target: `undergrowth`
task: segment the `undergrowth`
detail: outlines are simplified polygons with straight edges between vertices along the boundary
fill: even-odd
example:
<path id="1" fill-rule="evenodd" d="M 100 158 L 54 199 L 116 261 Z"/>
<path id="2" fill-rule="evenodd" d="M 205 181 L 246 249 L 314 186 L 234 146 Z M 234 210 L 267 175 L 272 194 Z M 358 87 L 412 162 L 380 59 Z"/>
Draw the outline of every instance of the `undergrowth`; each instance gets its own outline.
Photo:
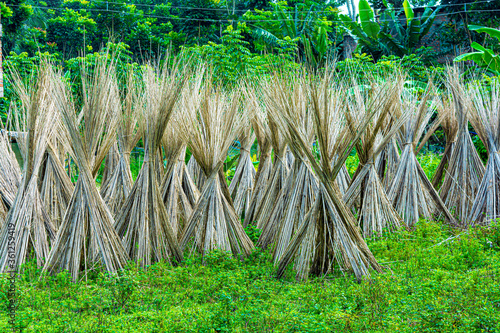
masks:
<path id="1" fill-rule="evenodd" d="M 41 275 L 34 262 L 28 263 L 17 283 L 18 306 L 16 320 L 17 330 L 24 332 L 363 332 L 496 332 L 500 331 L 500 225 L 472 229 L 466 232 L 453 230 L 438 222 L 421 221 L 414 231 L 405 230 L 368 240 L 370 248 L 386 269 L 382 274 L 373 274 L 372 279 L 358 284 L 353 276 L 336 271 L 326 276 L 314 278 L 304 283 L 296 283 L 291 268 L 282 280 L 276 280 L 268 252 L 257 249 L 250 257 L 239 260 L 224 252 L 213 252 L 202 258 L 197 255 L 188 255 L 184 263 L 176 267 L 166 263 L 157 263 L 144 270 L 131 263 L 128 268 L 113 278 L 97 270 L 88 275 L 86 280 L 71 284 L 69 275 L 64 272 L 54 276 Z M 8 281 L 4 275 L 0 280 L 0 332 L 8 332 L 7 295 Z M 258 237 L 259 230 L 247 228 L 251 237 Z"/>

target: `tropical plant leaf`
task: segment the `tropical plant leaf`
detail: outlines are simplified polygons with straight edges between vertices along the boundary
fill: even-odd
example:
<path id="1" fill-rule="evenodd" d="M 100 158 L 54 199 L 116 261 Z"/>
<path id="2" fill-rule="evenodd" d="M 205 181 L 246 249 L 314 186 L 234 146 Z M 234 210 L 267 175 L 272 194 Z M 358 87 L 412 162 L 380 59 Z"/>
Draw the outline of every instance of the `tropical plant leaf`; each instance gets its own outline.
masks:
<path id="1" fill-rule="evenodd" d="M 380 26 L 375 22 L 373 21 L 374 17 L 374 13 L 367 0 L 359 0 L 359 13 L 361 24 L 363 30 L 369 37 L 373 38 L 377 38 L 380 30 Z"/>
<path id="2" fill-rule="evenodd" d="M 468 25 L 469 29 L 475 31 L 479 33 L 483 33 L 482 32 L 486 33 L 492 37 L 494 37 L 500 40 L 500 30 L 492 28 L 482 26 L 472 25 Z"/>

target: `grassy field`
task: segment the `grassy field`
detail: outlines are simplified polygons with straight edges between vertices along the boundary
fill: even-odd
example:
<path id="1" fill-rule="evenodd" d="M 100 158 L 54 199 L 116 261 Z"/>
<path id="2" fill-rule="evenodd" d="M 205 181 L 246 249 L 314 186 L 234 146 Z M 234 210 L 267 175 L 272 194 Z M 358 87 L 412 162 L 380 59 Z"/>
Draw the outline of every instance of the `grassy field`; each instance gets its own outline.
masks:
<path id="1" fill-rule="evenodd" d="M 267 253 L 257 250 L 251 258 L 239 261 L 224 253 L 213 253 L 206 257 L 206 264 L 201 266 L 201 258 L 192 256 L 178 268 L 166 263 L 157 263 L 145 271 L 131 266 L 119 277 L 111 278 L 96 271 L 84 281 L 74 284 L 65 272 L 53 277 L 41 276 L 35 266 L 28 266 L 17 285 L 19 304 L 15 320 L 21 332 L 336 332 L 389 332 L 393 331 L 422 332 L 500 332 L 500 229 L 498 224 L 488 228 L 476 228 L 466 232 L 453 231 L 441 223 L 421 221 L 416 230 L 399 232 L 368 242 L 378 260 L 386 266 L 386 272 L 358 284 L 352 276 L 343 274 L 337 270 L 331 275 L 310 280 L 306 283 L 295 283 L 293 272 L 289 271 L 284 279 L 276 280 Z M 9 329 L 6 298 L 8 281 L 2 276 L 0 331 L 5 332 Z M 255 238 L 259 230 L 247 230 Z"/>

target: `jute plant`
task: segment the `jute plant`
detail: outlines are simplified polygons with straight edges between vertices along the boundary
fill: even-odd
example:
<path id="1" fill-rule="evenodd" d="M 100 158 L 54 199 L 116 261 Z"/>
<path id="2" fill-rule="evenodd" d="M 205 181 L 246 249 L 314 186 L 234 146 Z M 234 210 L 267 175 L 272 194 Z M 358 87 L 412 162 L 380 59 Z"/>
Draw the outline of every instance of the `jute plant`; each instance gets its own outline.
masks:
<path id="1" fill-rule="evenodd" d="M 38 185 L 41 165 L 43 160 L 46 146 L 55 122 L 55 110 L 52 96 L 52 85 L 50 73 L 50 65 L 42 62 L 39 67 L 37 79 L 31 77 L 28 83 L 24 84 L 23 80 L 17 72 L 11 71 L 14 88 L 21 105 L 19 111 L 16 115 L 17 131 L 26 133 L 26 136 L 17 138 L 19 143 L 23 146 L 24 162 L 22 179 L 14 201 L 0 232 L 0 271 L 17 270 L 23 265 L 32 251 L 36 260 L 38 267 L 42 266 L 49 253 L 49 242 L 55 238 L 55 228 L 45 211 L 40 195 Z"/>
<path id="2" fill-rule="evenodd" d="M 459 125 L 454 107 L 448 96 L 445 95 L 437 109 L 441 119 L 440 123 L 446 139 L 445 149 L 440 162 L 433 176 L 432 181 L 434 188 L 439 188 L 449 165 L 450 159 L 456 146 L 457 135 L 459 129 Z"/>
<path id="3" fill-rule="evenodd" d="M 274 160 L 273 167 L 268 181 L 265 187 L 263 196 L 259 203 L 258 200 L 253 201 L 248 211 L 245 215 L 244 224 L 247 225 L 256 223 L 257 228 L 261 229 L 270 216 L 280 192 L 285 183 L 289 171 L 287 159 L 287 145 L 282 133 L 274 120 L 268 117 L 267 122 L 267 126 L 272 148 L 273 146 Z M 261 89 L 270 84 L 269 82 L 261 82 Z M 267 108 L 265 112 L 269 112 Z"/>
<path id="4" fill-rule="evenodd" d="M 99 59 L 96 64 L 92 75 L 82 63 L 82 96 L 83 128 L 81 128 L 69 87 L 65 83 L 61 77 L 55 76 L 53 80 L 55 85 L 54 98 L 70 137 L 79 173 L 76 185 L 64 218 L 43 270 L 51 273 L 67 269 L 75 282 L 78 279 L 82 270 L 87 271 L 101 264 L 109 272 L 115 272 L 123 268 L 128 258 L 121 241 L 114 229 L 114 220 L 111 212 L 100 195 L 95 182 L 95 178 L 101 164 L 107 153 L 116 140 L 116 131 L 120 109 L 119 93 L 116 81 L 114 63 L 108 63 L 106 59 Z"/>
<path id="5" fill-rule="evenodd" d="M 130 71 L 127 75 L 127 90 L 122 92 L 121 111 L 118 116 L 119 118 L 119 124 L 117 132 L 117 144 L 111 149 L 106 158 L 107 173 L 103 177 L 100 193 L 115 218 L 122 207 L 125 201 L 129 196 L 133 185 L 133 181 L 130 166 L 130 154 L 143 134 L 142 128 L 139 125 L 143 112 L 142 108 L 144 107 L 142 83 L 138 82 L 133 71 Z M 118 155 L 117 161 L 114 161 L 114 154 Z"/>
<path id="6" fill-rule="evenodd" d="M 402 112 L 410 112 L 410 117 L 406 123 L 402 126 L 399 134 L 400 146 L 402 150 L 399 164 L 388 191 L 388 196 L 397 211 L 403 219 L 407 226 L 412 227 L 416 224 L 421 217 L 430 218 L 433 213 L 441 213 L 451 223 L 456 225 L 456 221 L 444 204 L 424 172 L 417 159 L 415 153 L 419 141 L 434 110 L 435 102 L 431 95 L 431 83 L 428 89 L 422 98 L 418 98 L 413 93 L 403 90 L 401 106 Z"/>
<path id="7" fill-rule="evenodd" d="M 447 167 L 444 172 L 444 180 L 440 190 L 440 195 L 445 204 L 457 217 L 461 226 L 467 225 L 467 218 L 484 175 L 485 169 L 470 136 L 468 128 L 468 119 L 471 106 L 470 101 L 466 98 L 467 94 L 461 82 L 457 70 L 452 70 L 448 76 L 448 88 L 452 101 L 451 111 L 457 122 L 457 133 L 455 137 L 454 147 L 450 156 Z"/>
<path id="8" fill-rule="evenodd" d="M 276 242 L 273 255 L 276 264 L 288 246 L 293 235 L 311 207 L 318 189 L 318 182 L 307 158 L 300 148 L 291 141 L 288 147 L 295 157 L 286 181 L 278 196 L 270 216 L 264 222 L 261 235 L 258 242 L 261 247 L 265 248 Z M 270 117 L 276 121 L 281 121 L 275 118 L 285 116 L 292 119 L 294 123 L 302 127 L 299 129 L 311 146 L 313 142 L 313 126 L 310 112 L 308 112 L 309 106 L 308 88 L 305 76 L 302 74 L 294 78 L 286 80 L 286 84 L 278 78 L 270 82 L 274 89 L 265 89 L 265 95 Z"/>
<path id="9" fill-rule="evenodd" d="M 244 127 L 239 137 L 240 145 L 240 153 L 238 163 L 236 167 L 235 172 L 229 187 L 229 191 L 232 198 L 235 209 L 238 216 L 243 216 L 249 209 L 256 171 L 251 159 L 251 153 L 250 151 L 255 141 L 256 137 L 249 122 Z"/>
<path id="10" fill-rule="evenodd" d="M 144 140 L 145 152 L 143 164 L 130 193 L 116 219 L 116 230 L 122 239 L 127 254 L 141 266 L 149 266 L 154 262 L 167 259 L 174 263 L 182 261 L 183 255 L 169 220 L 160 189 L 158 169 L 163 162 L 158 153 L 164 133 L 184 84 L 185 79 L 176 62 L 170 67 L 166 61 L 164 67 L 158 71 L 147 65 L 143 73 L 145 87 L 144 92 Z"/>
<path id="11" fill-rule="evenodd" d="M 2 129 L 0 133 L 0 193 L 2 209 L 8 210 L 12 205 L 19 187 L 21 179 L 21 171 L 14 152 L 13 151 L 10 143 L 10 139 L 6 128 L 2 125 Z"/>
<path id="12" fill-rule="evenodd" d="M 186 248 L 189 242 L 193 240 L 193 245 L 203 254 L 216 249 L 232 252 L 235 256 L 240 254 L 249 255 L 255 247 L 245 232 L 235 211 L 222 169 L 228 150 L 237 134 L 241 132 L 243 121 L 240 112 L 240 98 L 237 92 L 232 95 L 228 95 L 218 88 L 213 86 L 208 78 L 206 83 L 202 87 L 201 83 L 203 72 L 201 71 L 189 88 L 191 97 L 185 107 L 184 116 L 180 118 L 181 129 L 180 134 L 185 136 L 193 156 L 203 171 L 206 179 L 198 201 L 183 231 L 180 241 L 182 248 Z"/>
<path id="13" fill-rule="evenodd" d="M 403 81 L 396 79 L 383 85 L 372 85 L 371 90 L 363 92 L 357 84 L 351 88 L 347 103 L 349 111 L 346 118 L 348 126 L 354 131 L 369 114 L 374 113 L 372 120 L 361 136 L 360 140 L 355 144 L 360 163 L 353 177 L 353 181 L 343 197 L 348 207 L 352 207 L 358 197 L 360 205 L 358 212 L 358 220 L 363 232 L 363 237 L 370 237 L 374 235 L 381 235 L 383 231 L 392 231 L 399 228 L 404 222 L 394 209 L 387 195 L 375 165 L 378 156 L 408 118 L 409 113 L 403 113 L 396 122 L 389 123 L 391 128 L 387 128 L 387 119 L 393 110 L 398 99 Z M 385 126 L 385 133 L 381 132 Z"/>
<path id="14" fill-rule="evenodd" d="M 500 217 L 500 84 L 498 80 L 494 79 L 488 87 L 478 84 L 473 85 L 467 94 L 471 96 L 473 104 L 470 121 L 488 151 L 488 158 L 486 169 L 473 204 L 470 211 L 467 223 L 470 225 L 487 224 Z"/>
<path id="15" fill-rule="evenodd" d="M 251 110 L 250 119 L 257 140 L 259 153 L 259 162 L 257 171 L 255 175 L 251 198 L 248 206 L 245 211 L 244 227 L 245 227 L 251 222 L 247 215 L 252 215 L 256 208 L 260 206 L 264 197 L 267 186 L 272 174 L 273 166 L 271 155 L 272 146 L 267 118 L 267 114 L 264 106 L 255 93 L 255 88 L 247 86 L 244 90 L 244 95 L 247 105 L 248 110 Z"/>
<path id="16" fill-rule="evenodd" d="M 339 190 L 334 180 L 349 154 L 353 148 L 353 143 L 357 141 L 370 119 L 365 120 L 355 133 L 351 131 L 338 131 L 339 136 L 333 138 L 331 127 L 341 127 L 345 126 L 342 109 L 335 106 L 334 92 L 328 84 L 334 80 L 332 73 L 328 71 L 321 80 L 322 84 L 318 85 L 311 80 L 311 108 L 314 124 L 316 139 L 320 152 L 321 159 L 319 162 L 312 150 L 306 133 L 301 132 L 301 126 L 295 122 L 294 118 L 288 117 L 283 113 L 279 123 L 291 144 L 297 146 L 307 157 L 320 182 L 319 189 L 312 207 L 299 227 L 279 262 L 277 276 L 281 277 L 285 272 L 286 267 L 295 259 L 294 269 L 298 280 L 304 280 L 311 274 L 318 275 L 325 274 L 333 269 L 336 262 L 342 270 L 353 272 L 358 280 L 370 276 L 370 268 L 380 271 L 382 270 L 363 239 L 356 225 L 356 220 L 343 201 Z M 338 156 L 335 164 L 332 168 L 332 160 L 333 156 Z M 331 147 L 336 147 L 332 153 Z"/>
<path id="17" fill-rule="evenodd" d="M 167 163 L 165 176 L 162 182 L 161 189 L 163 198 L 174 234 L 178 237 L 192 212 L 193 208 L 198 200 L 200 195 L 198 188 L 194 183 L 187 169 L 185 162 L 186 142 L 184 137 L 179 134 L 179 122 L 178 118 L 183 116 L 182 108 L 180 107 L 167 127 L 162 140 Z M 183 93 L 181 103 L 190 97 Z"/>

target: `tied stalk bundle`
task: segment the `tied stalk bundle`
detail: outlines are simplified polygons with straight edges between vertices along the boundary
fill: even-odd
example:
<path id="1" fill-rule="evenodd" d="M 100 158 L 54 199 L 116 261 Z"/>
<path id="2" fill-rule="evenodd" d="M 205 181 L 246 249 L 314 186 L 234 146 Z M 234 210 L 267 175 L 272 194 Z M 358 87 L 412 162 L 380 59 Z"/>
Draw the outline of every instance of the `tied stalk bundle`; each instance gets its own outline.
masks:
<path id="1" fill-rule="evenodd" d="M 500 84 L 498 80 L 492 80 L 491 86 L 487 87 L 480 85 L 473 86 L 469 91 L 473 104 L 470 121 L 488 151 L 488 158 L 485 171 L 475 199 L 470 211 L 468 220 L 468 224 L 473 225 L 488 225 L 494 220 L 500 218 Z"/>
<path id="2" fill-rule="evenodd" d="M 355 218 L 342 200 L 339 189 L 334 180 L 349 154 L 352 150 L 354 142 L 358 141 L 370 118 L 365 119 L 355 132 L 343 130 L 345 123 L 343 108 L 336 105 L 336 91 L 330 87 L 330 82 L 334 82 L 333 74 L 327 72 L 321 80 L 321 86 L 317 86 L 312 79 L 308 85 L 311 91 L 311 109 L 316 138 L 320 154 L 320 162 L 312 150 L 307 134 L 301 131 L 301 126 L 292 118 L 281 112 L 279 124 L 289 141 L 296 145 L 308 159 L 320 182 L 314 203 L 302 222 L 280 260 L 276 276 L 281 277 L 285 272 L 287 266 L 295 259 L 294 268 L 297 280 L 305 280 L 310 274 L 317 275 L 325 274 L 331 271 L 336 263 L 344 270 L 353 272 L 359 281 L 365 277 L 370 277 L 370 270 L 383 271 L 366 244 L 357 227 Z M 332 168 L 332 159 L 338 155 L 336 162 Z"/>
<path id="3" fill-rule="evenodd" d="M 358 221 L 362 229 L 364 238 L 380 235 L 384 232 L 388 232 L 398 229 L 404 222 L 394 209 L 387 195 L 376 168 L 375 163 L 379 154 L 392 139 L 409 117 L 409 113 L 403 113 L 396 122 L 386 123 L 393 110 L 398 98 L 403 81 L 396 79 L 394 84 L 387 84 L 379 86 L 372 85 L 371 90 L 361 91 L 359 84 L 353 87 L 347 103 L 349 110 L 346 115 L 347 124 L 353 133 L 367 116 L 373 114 L 372 120 L 366 128 L 355 146 L 360 162 L 354 175 L 353 180 L 348 190 L 343 197 L 348 207 L 352 207 L 356 200 L 359 200 Z"/>
<path id="4" fill-rule="evenodd" d="M 256 138 L 249 123 L 245 125 L 239 138 L 240 144 L 240 154 L 237 166 L 236 167 L 235 172 L 230 184 L 229 191 L 232 198 L 235 209 L 238 216 L 243 216 L 249 209 L 256 171 L 251 159 L 250 151 Z"/>
<path id="5" fill-rule="evenodd" d="M 451 113 L 450 117 L 455 118 L 457 123 L 457 132 L 447 167 L 444 172 L 445 174 L 443 183 L 440 189 L 440 195 L 446 206 L 453 212 L 462 227 L 467 225 L 467 219 L 484 175 L 485 169 L 470 136 L 468 126 L 468 117 L 471 106 L 465 98 L 466 94 L 465 90 L 460 80 L 458 71 L 454 70 L 449 73 L 448 80 L 448 88 L 452 100 Z"/>
<path id="6" fill-rule="evenodd" d="M 273 253 L 274 262 L 277 263 L 288 246 L 293 235 L 311 207 L 318 189 L 318 182 L 305 155 L 293 141 L 289 141 L 289 149 L 294 155 L 293 163 L 285 183 L 279 194 L 269 218 L 263 225 L 261 235 L 258 242 L 263 249 L 276 242 L 276 246 Z M 298 78 L 294 80 L 281 80 L 271 81 L 268 88 L 272 86 L 276 89 L 265 89 L 266 93 L 266 104 L 268 105 L 269 115 L 274 121 L 279 122 L 276 118 L 285 115 L 293 120 L 295 124 L 299 124 L 301 132 L 305 134 L 310 145 L 313 141 L 313 129 L 311 115 L 308 111 L 309 106 L 308 89 L 306 80 L 303 74 Z"/>
<path id="7" fill-rule="evenodd" d="M 29 82 L 25 85 L 18 72 L 11 72 L 15 91 L 21 103 L 21 110 L 17 114 L 17 108 L 14 110 L 18 132 L 25 132 L 27 136 L 19 137 L 18 141 L 22 146 L 24 164 L 23 169 L 23 175 L 15 198 L 9 211 L 5 222 L 0 230 L 0 271 L 18 271 L 25 262 L 32 250 L 38 267 L 42 267 L 49 254 L 50 241 L 54 239 L 56 230 L 45 210 L 40 195 L 38 186 L 41 166 L 48 140 L 55 125 L 56 113 L 52 96 L 52 82 L 50 72 L 50 65 L 42 62 L 37 69 L 38 78 L 30 77 Z M 12 246 L 13 241 L 14 254 L 11 253 Z"/>
<path id="8" fill-rule="evenodd" d="M 113 145 L 106 158 L 106 167 L 103 175 L 100 193 L 103 199 L 109 208 L 115 218 L 132 191 L 133 181 L 130 166 L 130 154 L 142 136 L 143 132 L 139 125 L 143 112 L 144 103 L 143 99 L 144 93 L 141 82 L 137 82 L 134 71 L 127 72 L 127 88 L 126 92 L 122 92 L 122 96 L 125 96 L 121 103 L 121 112 L 118 114 L 119 124 L 117 131 L 118 140 L 117 144 Z M 115 162 L 115 155 L 118 155 Z"/>
<path id="9" fill-rule="evenodd" d="M 120 109 L 119 91 L 116 83 L 115 64 L 107 61 L 107 56 L 97 61 L 95 67 L 91 68 L 81 65 L 82 79 L 82 118 L 77 117 L 75 104 L 72 97 L 71 91 L 60 76 L 54 78 L 55 87 L 54 98 L 70 137 L 79 173 L 76 185 L 65 215 L 43 270 L 52 273 L 68 270 L 73 280 L 77 281 L 82 270 L 86 272 L 98 265 L 102 265 L 109 272 L 113 273 L 122 269 L 128 259 L 120 239 L 114 229 L 114 220 L 111 212 L 103 200 L 96 186 L 95 177 L 106 155 L 115 141 Z"/>
<path id="10" fill-rule="evenodd" d="M 235 211 L 222 170 L 228 151 L 237 133 L 241 132 L 244 114 L 239 113 L 240 99 L 239 94 L 227 95 L 220 89 L 212 85 L 209 77 L 202 86 L 203 72 L 200 70 L 197 78 L 190 85 L 188 95 L 192 97 L 184 106 L 183 116 L 180 120 L 181 128 L 180 133 L 184 136 L 197 163 L 203 171 L 206 178 L 197 203 L 182 233 L 180 243 L 184 249 L 191 240 L 196 249 L 204 255 L 215 249 L 232 252 L 234 256 L 249 255 L 255 247 L 245 232 Z"/>
<path id="11" fill-rule="evenodd" d="M 158 171 L 163 161 L 158 153 L 164 133 L 174 110 L 175 105 L 182 90 L 184 83 L 183 73 L 179 71 L 178 64 L 174 62 L 173 68 L 169 68 L 167 60 L 159 74 L 148 65 L 142 74 L 144 79 L 144 105 L 143 109 L 145 149 L 144 162 L 130 193 L 116 219 L 116 228 L 118 235 L 122 238 L 126 253 L 141 266 L 146 267 L 157 261 L 166 260 L 176 263 L 183 260 L 183 255 L 171 225 L 159 186 L 160 175 Z"/>

